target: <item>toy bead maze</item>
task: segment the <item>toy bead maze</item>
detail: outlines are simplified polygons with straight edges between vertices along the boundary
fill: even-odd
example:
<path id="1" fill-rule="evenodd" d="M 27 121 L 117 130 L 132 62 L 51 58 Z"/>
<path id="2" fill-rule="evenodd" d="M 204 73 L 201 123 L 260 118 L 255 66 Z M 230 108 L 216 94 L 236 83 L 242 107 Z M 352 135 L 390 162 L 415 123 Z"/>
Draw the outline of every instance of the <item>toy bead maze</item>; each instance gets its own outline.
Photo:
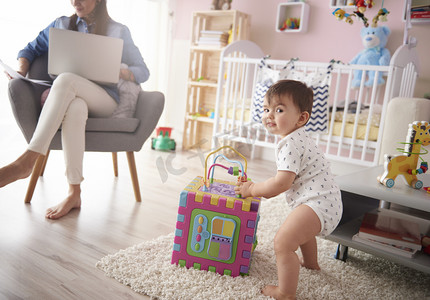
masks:
<path id="1" fill-rule="evenodd" d="M 190 268 L 215 272 L 224 275 L 236 276 L 241 275 L 247 275 L 249 271 L 252 253 L 257 244 L 256 234 L 259 217 L 260 198 L 243 198 L 235 194 L 234 188 L 237 183 L 214 179 L 215 168 L 223 169 L 233 176 L 237 176 L 237 181 L 244 181 L 248 180 L 246 172 L 247 164 L 245 157 L 229 146 L 224 146 L 208 154 L 206 158 L 204 177 L 198 176 L 188 184 L 180 194 L 178 213 L 171 263 Z M 245 161 L 245 169 L 239 161 L 230 160 L 221 154 L 216 155 L 208 170 L 208 158 L 224 148 L 230 148 Z M 237 167 L 228 167 L 216 161 L 221 157 Z"/>

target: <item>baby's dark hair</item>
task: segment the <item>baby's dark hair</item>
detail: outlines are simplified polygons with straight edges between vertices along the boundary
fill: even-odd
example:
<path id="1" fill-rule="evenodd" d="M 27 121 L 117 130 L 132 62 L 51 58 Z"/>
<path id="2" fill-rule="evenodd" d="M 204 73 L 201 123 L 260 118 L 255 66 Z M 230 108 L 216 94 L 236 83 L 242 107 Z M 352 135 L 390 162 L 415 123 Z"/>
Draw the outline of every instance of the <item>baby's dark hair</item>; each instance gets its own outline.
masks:
<path id="1" fill-rule="evenodd" d="M 306 85 L 302 82 L 293 80 L 280 80 L 269 88 L 266 94 L 266 97 L 269 104 L 273 97 L 287 96 L 291 97 L 294 104 L 299 108 L 300 112 L 308 111 L 310 117 L 311 115 L 313 103 L 313 90 Z"/>

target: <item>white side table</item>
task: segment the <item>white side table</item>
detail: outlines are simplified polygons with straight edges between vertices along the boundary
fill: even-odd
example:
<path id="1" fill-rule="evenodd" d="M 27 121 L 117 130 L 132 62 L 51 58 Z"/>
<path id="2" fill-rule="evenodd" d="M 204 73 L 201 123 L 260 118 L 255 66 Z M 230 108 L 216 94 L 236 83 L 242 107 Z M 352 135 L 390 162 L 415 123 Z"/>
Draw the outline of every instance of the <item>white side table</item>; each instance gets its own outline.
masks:
<path id="1" fill-rule="evenodd" d="M 426 220 L 430 220 L 430 195 L 423 190 L 418 190 L 408 187 L 400 176 L 396 179 L 394 187 L 388 188 L 376 181 L 377 176 L 383 174 L 383 166 L 369 168 L 350 174 L 336 177 L 336 181 L 341 189 L 344 212 L 340 224 L 332 234 L 326 238 L 340 244 L 335 256 L 337 259 L 346 260 L 348 247 L 350 247 L 399 263 L 426 273 L 430 273 L 430 256 L 422 252 L 417 253 L 413 258 L 407 258 L 399 256 L 353 241 L 351 236 L 358 233 L 362 218 L 365 213 L 380 207 L 381 203 L 387 208 L 392 203 L 415 209 L 420 211 Z"/>

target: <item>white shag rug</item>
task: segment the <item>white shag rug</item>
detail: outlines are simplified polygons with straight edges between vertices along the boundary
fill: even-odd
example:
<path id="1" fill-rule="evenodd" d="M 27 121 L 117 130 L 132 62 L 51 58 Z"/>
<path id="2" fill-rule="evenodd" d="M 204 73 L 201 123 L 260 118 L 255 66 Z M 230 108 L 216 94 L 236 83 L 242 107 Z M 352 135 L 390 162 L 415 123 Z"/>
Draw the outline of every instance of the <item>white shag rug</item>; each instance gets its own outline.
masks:
<path id="1" fill-rule="evenodd" d="M 266 284 L 277 284 L 276 262 L 273 247 L 273 237 L 289 211 L 285 201 L 278 197 L 263 201 L 260 210 L 261 216 L 257 231 L 258 245 L 253 254 L 249 276 L 239 277 L 222 276 L 211 272 L 183 268 L 170 264 L 174 237 L 173 233 L 150 241 L 146 241 L 101 259 L 96 265 L 109 276 L 130 287 L 135 291 L 157 299 L 269 299 L 259 292 Z M 317 271 L 301 268 L 297 295 L 298 299 L 379 299 L 430 299 L 430 275 L 419 272 L 354 249 L 349 249 L 349 256 L 346 263 L 333 258 L 337 244 L 318 237 L 318 252 L 321 271 Z"/>

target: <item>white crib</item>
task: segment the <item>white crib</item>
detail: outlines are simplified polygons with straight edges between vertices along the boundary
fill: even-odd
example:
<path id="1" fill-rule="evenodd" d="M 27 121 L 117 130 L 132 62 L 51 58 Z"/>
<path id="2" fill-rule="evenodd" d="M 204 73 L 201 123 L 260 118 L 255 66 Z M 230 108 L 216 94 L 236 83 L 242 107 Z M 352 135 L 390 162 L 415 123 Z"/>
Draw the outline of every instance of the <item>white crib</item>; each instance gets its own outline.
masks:
<path id="1" fill-rule="evenodd" d="M 394 97 L 412 97 L 418 72 L 418 60 L 414 47 L 407 44 L 399 47 L 393 55 L 389 66 L 372 66 L 335 63 L 329 77 L 329 94 L 328 103 L 330 110 L 327 120 L 327 131 L 322 133 L 310 133 L 329 159 L 348 162 L 366 166 L 373 166 L 378 164 L 380 148 L 380 142 L 383 132 L 385 114 L 388 101 Z M 264 54 L 257 44 L 244 40 L 232 43 L 224 49 L 221 55 L 217 90 L 212 143 L 213 148 L 223 144 L 229 144 L 237 142 L 244 143 L 252 147 L 252 157 L 256 146 L 275 148 L 279 138 L 268 133 L 259 122 L 252 121 L 253 97 L 260 70 L 259 65 Z M 295 70 L 306 73 L 326 72 L 329 62 L 306 62 L 298 60 L 294 62 Z M 365 86 L 366 76 L 362 76 L 360 86 L 356 88 L 350 87 L 354 70 L 371 71 L 376 71 L 375 79 L 372 86 Z M 265 59 L 265 63 L 275 70 L 279 70 L 285 67 L 289 61 Z M 377 73 L 382 74 L 386 84 L 377 84 Z M 357 108 L 351 111 L 353 105 Z"/>

